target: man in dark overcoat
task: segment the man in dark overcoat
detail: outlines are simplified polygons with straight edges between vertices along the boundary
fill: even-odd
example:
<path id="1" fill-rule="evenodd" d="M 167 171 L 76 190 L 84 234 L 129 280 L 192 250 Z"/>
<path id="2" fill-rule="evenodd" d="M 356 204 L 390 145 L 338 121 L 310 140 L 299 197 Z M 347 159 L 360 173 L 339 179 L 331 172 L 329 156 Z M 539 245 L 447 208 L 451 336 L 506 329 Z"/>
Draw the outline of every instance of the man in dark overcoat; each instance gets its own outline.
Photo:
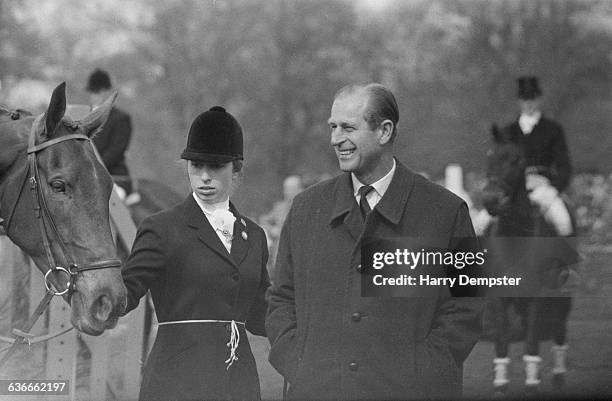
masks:
<path id="1" fill-rule="evenodd" d="M 474 236 L 467 206 L 459 197 L 409 170 L 394 156 L 393 147 L 399 116 L 397 104 L 392 93 L 380 84 L 348 85 L 336 94 L 329 120 L 332 145 L 344 174 L 309 188 L 295 198 L 281 234 L 275 276 L 269 292 L 269 304 L 266 327 L 271 346 L 269 360 L 289 383 L 288 397 L 294 399 L 397 399 L 458 398 L 462 390 L 462 365 L 480 335 L 482 304 L 481 298 L 454 298 L 447 287 L 441 286 L 431 297 L 363 297 L 361 293 L 361 242 L 366 237 L 399 239 L 405 237 L 433 238 L 452 250 L 456 238 Z"/>
<path id="2" fill-rule="evenodd" d="M 125 154 L 130 144 L 132 132 L 131 118 L 129 114 L 114 105 L 102 130 L 93 139 L 95 145 L 105 165 L 116 184 L 120 186 L 126 193 L 121 197 L 129 196 L 133 191 L 131 179 L 125 158 Z M 105 70 L 97 69 L 90 74 L 86 89 L 90 95 L 90 103 L 94 108 L 101 104 L 110 94 L 112 90 L 112 86 L 109 74 Z"/>

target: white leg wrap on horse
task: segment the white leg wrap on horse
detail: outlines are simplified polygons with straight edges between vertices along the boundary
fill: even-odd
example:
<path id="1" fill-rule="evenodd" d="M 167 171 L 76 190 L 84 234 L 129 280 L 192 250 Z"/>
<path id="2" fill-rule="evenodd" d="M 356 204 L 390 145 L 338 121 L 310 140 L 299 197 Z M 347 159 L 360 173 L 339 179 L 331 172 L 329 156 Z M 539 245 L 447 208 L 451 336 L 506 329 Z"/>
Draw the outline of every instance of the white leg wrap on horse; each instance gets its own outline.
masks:
<path id="1" fill-rule="evenodd" d="M 532 203 L 538 206 L 545 220 L 555 228 L 557 234 L 564 236 L 572 235 L 573 229 L 570 215 L 568 210 L 557 190 L 550 185 L 540 185 L 531 190 L 528 196 Z"/>
<path id="2" fill-rule="evenodd" d="M 571 234 L 573 230 L 571 218 L 567 209 L 562 199 L 558 197 L 550 206 L 544 215 L 545 219 L 554 226 L 558 234 L 563 236 L 567 236 Z"/>
<path id="3" fill-rule="evenodd" d="M 506 357 L 507 358 L 494 358 L 493 363 L 494 361 L 494 371 L 495 375 L 493 384 L 496 386 L 501 386 L 505 385 L 509 383 L 508 374 L 508 366 L 510 362 L 510 358 Z"/>
<path id="4" fill-rule="evenodd" d="M 525 363 L 525 373 L 526 375 L 525 384 L 529 386 L 534 386 L 540 384 L 539 373 L 540 364 L 542 360 L 542 358 L 538 356 L 532 355 L 524 355 L 523 359 Z"/>
<path id="5" fill-rule="evenodd" d="M 567 372 L 567 368 L 566 363 L 567 357 L 568 345 L 567 344 L 563 345 L 552 345 L 553 361 L 553 365 L 552 374 L 563 374 Z"/>

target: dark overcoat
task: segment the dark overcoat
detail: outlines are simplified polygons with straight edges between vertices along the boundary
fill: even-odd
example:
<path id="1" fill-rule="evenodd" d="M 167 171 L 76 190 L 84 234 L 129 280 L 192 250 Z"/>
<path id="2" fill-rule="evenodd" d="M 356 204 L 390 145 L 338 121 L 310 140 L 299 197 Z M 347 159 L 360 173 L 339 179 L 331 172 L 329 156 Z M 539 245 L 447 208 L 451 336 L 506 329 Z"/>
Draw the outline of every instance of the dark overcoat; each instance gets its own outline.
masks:
<path id="1" fill-rule="evenodd" d="M 93 141 L 106 167 L 111 175 L 120 176 L 128 176 L 129 174 L 125 158 L 125 153 L 130 143 L 132 132 L 131 120 L 129 115 L 120 109 L 113 107 L 105 124 L 101 132 L 94 136 Z"/>
<path id="2" fill-rule="evenodd" d="M 191 194 L 183 203 L 145 219 L 140 226 L 130 255 L 124 267 L 123 276 L 128 292 L 128 311 L 136 307 L 141 297 L 150 289 L 159 322 L 190 320 L 217 320 L 246 322 L 246 328 L 255 335 L 265 336 L 264 320 L 266 308 L 265 293 L 269 283 L 266 267 L 268 253 L 265 235 L 262 229 L 229 205 L 237 218 L 234 227 L 234 236 L 230 256 Z M 260 399 L 260 390 L 255 361 L 243 325 L 238 325 L 240 337 L 237 355 L 239 359 L 228 369 L 225 361 L 230 355 L 228 344 L 232 326 L 228 323 L 185 323 L 159 326 L 155 343 L 146 363 L 140 394 L 142 400 L 159 399 L 169 400 L 198 399 Z"/>
<path id="3" fill-rule="evenodd" d="M 505 128 L 510 138 L 523 146 L 527 163 L 527 166 L 544 167 L 542 173 L 551 180 L 551 184 L 560 191 L 563 191 L 569 183 L 572 170 L 569 153 L 564 133 L 562 128 L 559 124 L 552 120 L 542 116 L 539 121 L 534 127 L 531 133 L 525 135 L 522 131 L 517 119 Z"/>
<path id="4" fill-rule="evenodd" d="M 476 298 L 451 298 L 447 287 L 442 287 L 434 296 L 427 298 L 361 297 L 360 241 L 365 237 L 393 238 L 410 237 L 436 238 L 452 249 L 453 237 L 473 237 L 474 233 L 466 205 L 460 198 L 409 170 L 398 162 L 397 168 L 387 191 L 369 215 L 364 229 L 353 192 L 350 174 L 346 173 L 307 189 L 295 198 L 281 235 L 275 275 L 269 291 L 269 306 L 266 326 L 271 345 L 270 362 L 290 382 L 289 397 L 296 399 L 419 399 L 443 397 L 449 399 L 460 397 L 462 385 L 462 364 L 479 337 L 481 330 L 482 299 Z"/>

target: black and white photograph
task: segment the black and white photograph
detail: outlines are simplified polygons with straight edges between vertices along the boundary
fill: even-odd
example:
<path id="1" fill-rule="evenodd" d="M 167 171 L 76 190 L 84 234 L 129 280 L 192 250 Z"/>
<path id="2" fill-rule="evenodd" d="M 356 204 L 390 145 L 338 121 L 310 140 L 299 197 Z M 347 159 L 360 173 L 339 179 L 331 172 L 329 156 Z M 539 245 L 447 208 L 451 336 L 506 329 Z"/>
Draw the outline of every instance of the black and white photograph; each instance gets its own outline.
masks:
<path id="1" fill-rule="evenodd" d="M 585 400 L 612 399 L 612 0 L 0 0 L 0 401 L 61 400 Z"/>

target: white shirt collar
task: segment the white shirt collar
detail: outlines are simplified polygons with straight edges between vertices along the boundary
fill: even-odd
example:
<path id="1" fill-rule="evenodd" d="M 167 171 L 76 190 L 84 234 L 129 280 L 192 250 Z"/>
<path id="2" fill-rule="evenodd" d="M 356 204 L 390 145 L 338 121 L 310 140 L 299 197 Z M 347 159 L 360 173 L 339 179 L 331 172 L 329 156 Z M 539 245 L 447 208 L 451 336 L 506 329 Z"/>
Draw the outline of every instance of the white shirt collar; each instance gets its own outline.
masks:
<path id="1" fill-rule="evenodd" d="M 236 219 L 232 212 L 229 209 L 229 199 L 224 201 L 212 204 L 207 204 L 204 202 L 193 192 L 193 196 L 197 203 L 224 246 L 230 254 L 231 250 L 233 235 L 233 226 Z"/>
<path id="2" fill-rule="evenodd" d="M 518 122 L 522 132 L 525 134 L 530 134 L 533 130 L 536 124 L 537 125 L 541 118 L 542 112 L 538 111 L 531 115 L 523 114 L 520 115 Z"/>
<path id="3" fill-rule="evenodd" d="M 193 197 L 200 208 L 205 215 L 210 215 L 217 210 L 229 210 L 229 198 L 224 201 L 212 204 L 208 204 L 204 202 L 193 192 L 192 193 Z"/>
<path id="4" fill-rule="evenodd" d="M 392 167 L 388 173 L 380 179 L 372 184 L 371 185 L 380 199 L 383 196 L 390 184 L 396 169 L 396 162 L 394 157 Z M 354 191 L 354 196 L 357 197 L 360 188 L 365 185 L 358 180 L 354 173 L 351 173 L 351 177 Z"/>

